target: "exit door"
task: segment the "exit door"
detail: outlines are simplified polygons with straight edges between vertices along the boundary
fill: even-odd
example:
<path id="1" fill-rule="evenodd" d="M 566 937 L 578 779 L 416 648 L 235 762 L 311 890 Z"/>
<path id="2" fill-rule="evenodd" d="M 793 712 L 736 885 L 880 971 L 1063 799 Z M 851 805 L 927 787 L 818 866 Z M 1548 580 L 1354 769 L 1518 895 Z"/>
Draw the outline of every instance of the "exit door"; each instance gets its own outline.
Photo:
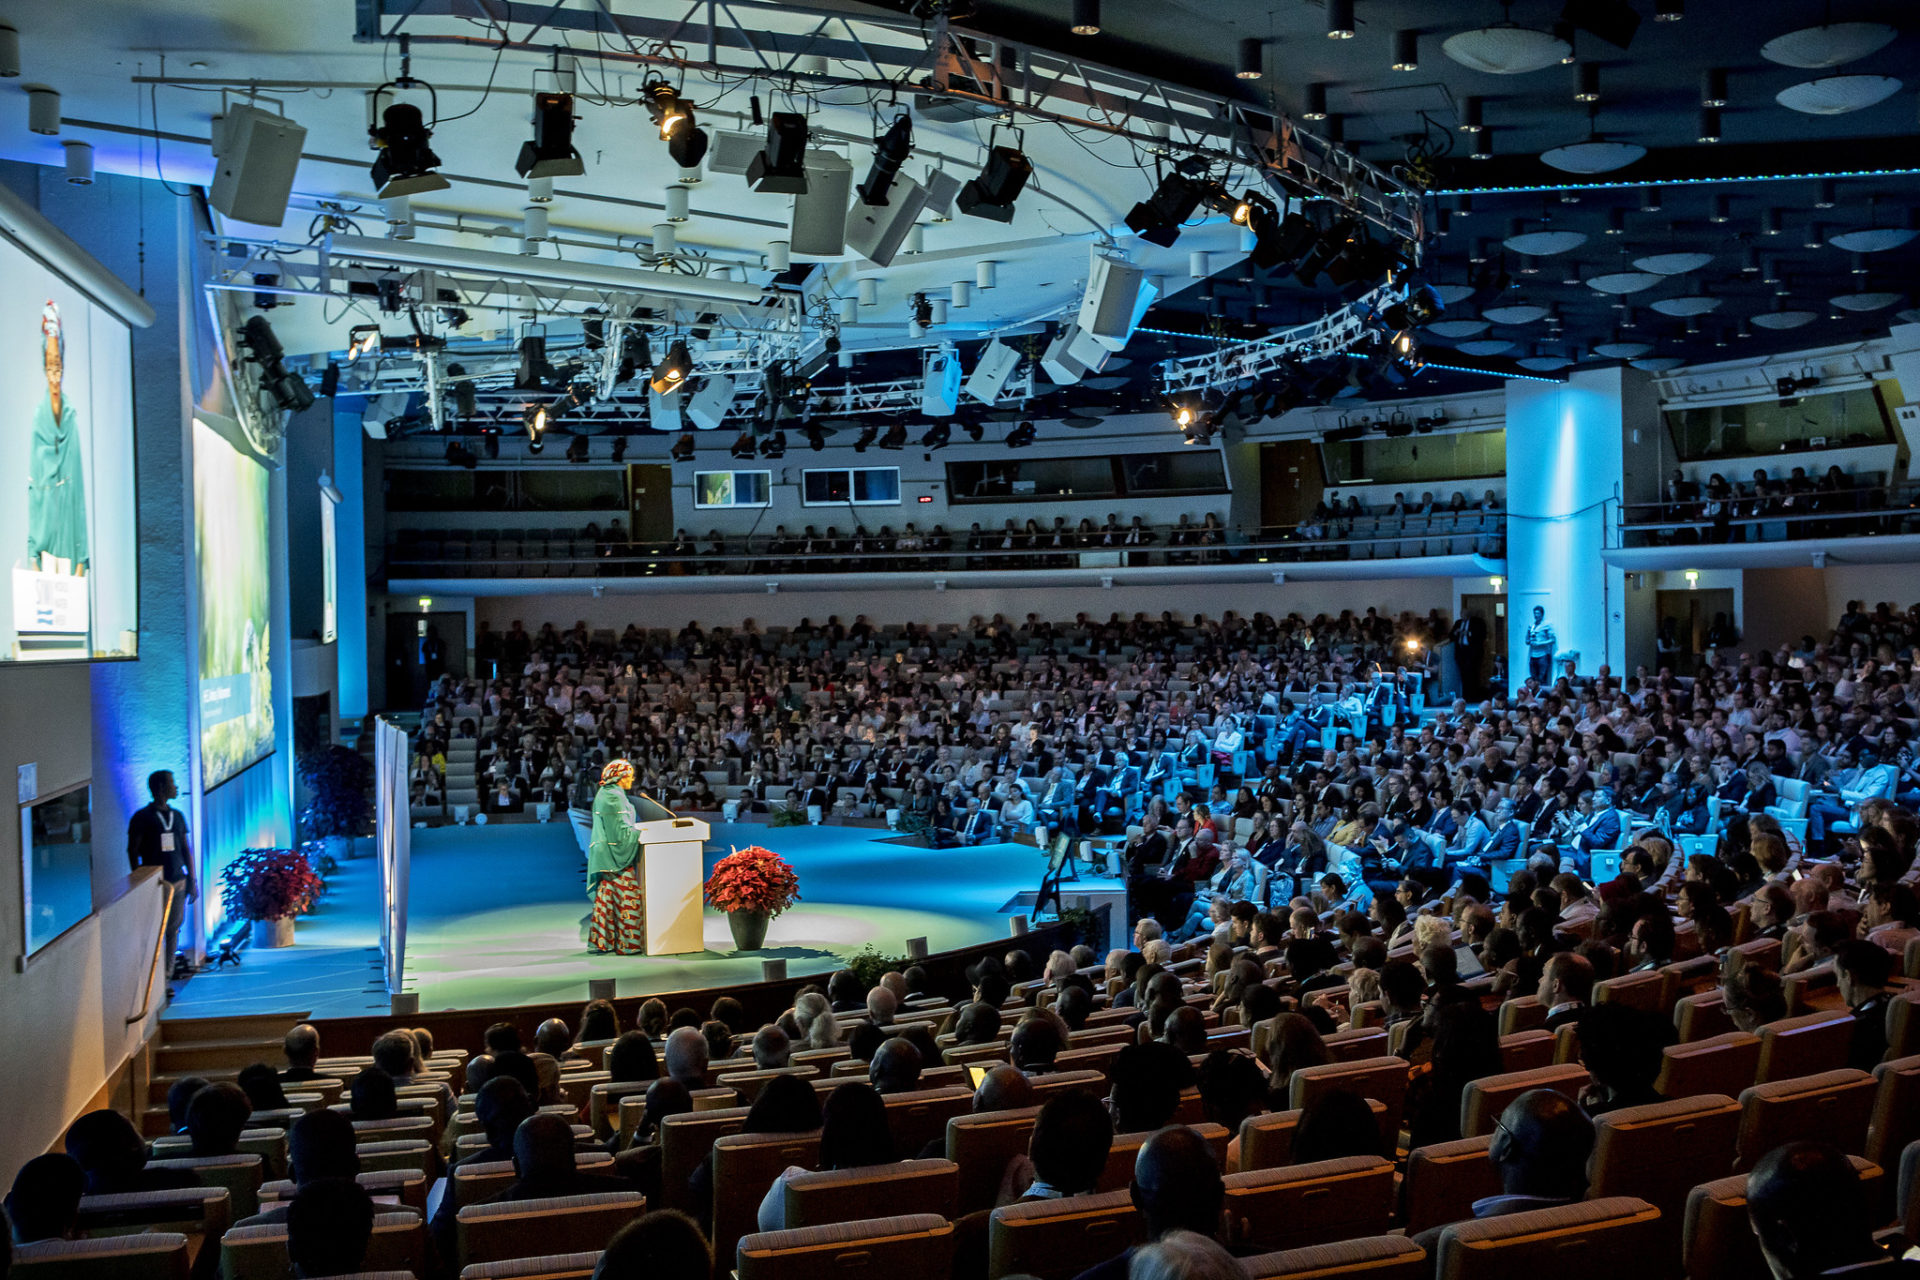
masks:
<path id="1" fill-rule="evenodd" d="M 1324 494 L 1324 476 L 1319 446 L 1313 441 L 1276 441 L 1261 444 L 1261 524 L 1268 528 L 1293 526 L 1305 523 Z"/>
<path id="2" fill-rule="evenodd" d="M 1509 639 L 1507 632 L 1508 597 L 1503 593 L 1462 594 L 1460 601 L 1460 615 L 1476 617 L 1484 624 L 1486 640 L 1481 652 L 1478 672 L 1463 674 L 1469 687 L 1487 688 L 1499 686 L 1498 676 L 1506 671 Z"/>
<path id="3" fill-rule="evenodd" d="M 1659 590 L 1656 594 L 1660 630 L 1663 634 L 1671 623 L 1680 653 L 1697 657 L 1706 652 L 1708 635 L 1718 615 L 1723 615 L 1730 623 L 1734 614 L 1734 592 L 1729 588 Z"/>
<path id="4" fill-rule="evenodd" d="M 663 464 L 634 464 L 629 467 L 630 524 L 635 542 L 661 544 L 671 541 L 673 520 L 671 493 L 671 468 Z"/>

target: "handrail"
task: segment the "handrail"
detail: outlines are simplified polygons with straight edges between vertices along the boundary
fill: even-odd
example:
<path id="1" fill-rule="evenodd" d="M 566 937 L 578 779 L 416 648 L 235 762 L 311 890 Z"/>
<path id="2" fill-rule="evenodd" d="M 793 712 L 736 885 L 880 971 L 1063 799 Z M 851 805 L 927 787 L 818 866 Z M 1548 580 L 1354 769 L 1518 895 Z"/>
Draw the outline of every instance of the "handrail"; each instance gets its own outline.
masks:
<path id="1" fill-rule="evenodd" d="M 917 571 L 932 569 L 1030 569 L 1110 566 L 1082 563 L 1081 556 L 1113 556 L 1112 566 L 1248 563 L 1351 558 L 1355 548 L 1371 549 L 1378 560 L 1433 555 L 1479 554 L 1497 558 L 1503 555 L 1504 526 L 1485 530 L 1477 518 L 1469 526 L 1434 529 L 1385 529 L 1365 537 L 1306 537 L 1299 526 L 1282 528 L 1278 537 L 1265 536 L 1243 541 L 1167 543 L 1107 547 L 1071 544 L 1013 548 L 952 546 L 816 552 L 763 548 L 720 552 L 673 551 L 674 544 L 595 541 L 590 557 L 520 556 L 460 556 L 416 554 L 404 543 L 389 547 L 389 576 L 404 577 L 432 567 L 453 567 L 469 574 L 488 567 L 548 569 L 553 567 L 590 565 L 607 576 L 633 576 L 680 567 L 699 573 Z"/>
<path id="2" fill-rule="evenodd" d="M 1713 533 L 1775 525 L 1787 527 L 1788 538 L 1759 538 L 1763 541 L 1777 541 L 1834 535 L 1833 526 L 1874 522 L 1893 526 L 1879 529 L 1846 528 L 1839 536 L 1902 532 L 1902 527 L 1920 518 L 1920 483 L 1895 486 L 1875 486 L 1870 489 L 1791 495 L 1794 499 L 1836 503 L 1802 510 L 1751 510 L 1754 504 L 1778 501 L 1777 495 L 1740 495 L 1718 500 L 1727 512 L 1716 516 L 1706 514 L 1711 500 L 1626 504 L 1621 507 L 1620 542 L 1623 546 L 1628 536 L 1691 531 Z M 1828 526 L 1810 531 L 1802 531 L 1809 525 Z M 1722 536 L 1721 541 L 1737 540 Z"/>

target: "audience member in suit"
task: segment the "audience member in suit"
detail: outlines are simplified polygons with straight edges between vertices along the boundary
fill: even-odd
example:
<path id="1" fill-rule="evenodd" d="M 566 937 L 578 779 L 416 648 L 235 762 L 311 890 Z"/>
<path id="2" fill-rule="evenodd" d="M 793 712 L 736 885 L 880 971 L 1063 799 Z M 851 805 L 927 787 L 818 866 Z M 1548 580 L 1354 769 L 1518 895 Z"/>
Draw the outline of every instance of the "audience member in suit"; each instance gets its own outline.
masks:
<path id="1" fill-rule="evenodd" d="M 146 1147 L 130 1121 L 118 1112 L 102 1109 L 80 1116 L 66 1132 L 64 1143 L 66 1153 L 79 1164 L 85 1176 L 85 1195 L 96 1195 L 163 1190 L 200 1185 L 199 1177 L 189 1170 L 148 1169 Z"/>
<path id="2" fill-rule="evenodd" d="M 631 1184 L 617 1177 L 584 1173 L 576 1166 L 573 1127 L 564 1119 L 556 1115 L 536 1114 L 522 1121 L 513 1138 L 513 1161 L 516 1177 L 512 1185 L 481 1203 L 493 1203 L 574 1196 L 631 1190 Z"/>
<path id="3" fill-rule="evenodd" d="M 291 1083 L 307 1082 L 321 1078 L 315 1067 L 319 1057 L 320 1039 L 317 1030 L 309 1024 L 302 1023 L 292 1028 L 283 1039 L 283 1053 L 288 1063 L 288 1068 L 280 1073 L 281 1081 Z"/>
<path id="4" fill-rule="evenodd" d="M 1557 1031 L 1561 1026 L 1579 1023 L 1588 1011 L 1595 977 L 1592 963 L 1584 957 L 1572 952 L 1560 952 L 1548 958 L 1542 970 L 1537 995 L 1539 1003 L 1549 1011 L 1544 1026 L 1547 1031 Z"/>
<path id="5" fill-rule="evenodd" d="M 340 1276 L 360 1271 L 371 1240 L 375 1209 L 370 1195 L 352 1179 L 322 1179 L 301 1188 L 289 1206 L 287 1216 L 287 1251 L 294 1275 L 301 1278 Z"/>
<path id="6" fill-rule="evenodd" d="M 54 1153 L 34 1157 L 22 1166 L 3 1204 L 14 1241 L 20 1244 L 70 1238 L 75 1230 L 80 1199 L 84 1191 L 85 1176 L 79 1164 L 69 1155 Z"/>
<path id="7" fill-rule="evenodd" d="M 343 1113 L 324 1108 L 304 1114 L 288 1130 L 288 1154 L 289 1174 L 297 1189 L 326 1178 L 354 1180 L 361 1170 L 352 1121 Z M 254 1225 L 286 1221 L 288 1202 L 266 1205 L 254 1216 L 242 1220 L 235 1225 Z"/>
<path id="8" fill-rule="evenodd" d="M 1225 1190 L 1220 1171 L 1204 1140 L 1190 1127 L 1167 1127 L 1155 1133 L 1142 1146 L 1136 1158 L 1130 1189 L 1133 1202 L 1143 1214 L 1149 1244 L 1177 1231 L 1190 1231 L 1212 1239 L 1220 1229 Z M 1080 1273 L 1078 1280 L 1126 1280 L 1137 1247 L 1130 1247 L 1122 1253 Z"/>
<path id="9" fill-rule="evenodd" d="M 1878 1247 L 1873 1238 L 1873 1197 L 1864 1193 L 1850 1158 L 1837 1146 L 1822 1142 L 1792 1142 L 1774 1149 L 1759 1160 L 1747 1179 L 1748 1218 L 1771 1272 L 1780 1280 L 1843 1275 L 1852 1280 L 1909 1280 L 1920 1273 L 1920 1264 L 1895 1258 Z"/>
<path id="10" fill-rule="evenodd" d="M 687 1214 L 674 1210 L 658 1210 L 647 1213 L 620 1229 L 609 1242 L 594 1271 L 591 1280 L 707 1280 L 714 1266 L 708 1242 L 696 1223 Z"/>
<path id="11" fill-rule="evenodd" d="M 1673 1038 L 1671 1023 L 1660 1016 L 1619 1004 L 1608 1003 L 1592 1006 L 1580 1021 L 1581 1036 L 1580 1059 L 1592 1078 L 1579 1101 L 1590 1117 L 1625 1108 L 1665 1101 L 1654 1088 L 1663 1060 L 1663 1049 Z"/>
<path id="12" fill-rule="evenodd" d="M 1869 1072 L 1886 1056 L 1888 1049 L 1886 1028 L 1887 1012 L 1891 999 L 1887 985 L 1893 969 L 1893 956 L 1876 943 L 1863 941 L 1848 941 L 1836 950 L 1834 963 L 1835 981 L 1839 994 L 1853 1013 L 1854 1021 L 1847 1066 Z"/>
<path id="13" fill-rule="evenodd" d="M 218 1082 L 201 1089 L 190 1102 L 187 1113 L 187 1130 L 192 1146 L 192 1154 L 197 1157 L 230 1156 L 238 1153 L 238 1142 L 253 1108 L 244 1091 L 232 1083 Z"/>
<path id="14" fill-rule="evenodd" d="M 1566 1205 L 1583 1199 L 1588 1185 L 1587 1165 L 1595 1143 L 1594 1124 L 1576 1105 L 1556 1090 L 1538 1089 L 1522 1093 L 1501 1112 L 1488 1154 L 1500 1176 L 1502 1192 L 1473 1202 L 1473 1218 L 1482 1219 Z M 1418 1234 L 1414 1240 L 1426 1248 L 1430 1259 L 1437 1259 L 1442 1226 Z"/>

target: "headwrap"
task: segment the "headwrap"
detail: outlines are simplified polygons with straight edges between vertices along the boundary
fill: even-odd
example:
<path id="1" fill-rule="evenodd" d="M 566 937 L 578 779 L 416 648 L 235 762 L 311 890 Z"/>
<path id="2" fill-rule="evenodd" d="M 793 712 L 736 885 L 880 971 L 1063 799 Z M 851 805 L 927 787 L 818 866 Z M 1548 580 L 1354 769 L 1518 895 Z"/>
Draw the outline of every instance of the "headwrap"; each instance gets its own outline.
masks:
<path id="1" fill-rule="evenodd" d="M 50 342 L 58 343 L 62 346 L 61 354 L 64 359 L 64 343 L 62 321 L 57 304 L 49 299 L 43 308 L 41 324 L 43 343 L 43 361 Z"/>
<path id="2" fill-rule="evenodd" d="M 635 777 L 635 771 L 633 765 L 625 759 L 616 759 L 606 765 L 601 773 L 600 785 L 606 785 L 610 783 L 623 784 L 631 784 Z"/>

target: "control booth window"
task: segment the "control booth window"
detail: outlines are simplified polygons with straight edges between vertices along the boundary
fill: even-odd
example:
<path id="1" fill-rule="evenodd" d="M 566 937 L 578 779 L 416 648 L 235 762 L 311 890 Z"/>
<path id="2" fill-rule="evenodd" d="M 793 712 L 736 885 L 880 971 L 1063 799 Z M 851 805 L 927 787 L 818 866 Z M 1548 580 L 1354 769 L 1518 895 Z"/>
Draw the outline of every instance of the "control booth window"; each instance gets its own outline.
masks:
<path id="1" fill-rule="evenodd" d="M 694 473 L 694 506 L 699 509 L 734 508 L 757 508 L 770 506 L 771 472 L 766 470 L 747 471 L 702 471 Z"/>
<path id="2" fill-rule="evenodd" d="M 846 506 L 898 505 L 901 501 L 899 468 L 895 467 L 808 469 L 803 472 L 803 504 L 807 506 Z"/>

